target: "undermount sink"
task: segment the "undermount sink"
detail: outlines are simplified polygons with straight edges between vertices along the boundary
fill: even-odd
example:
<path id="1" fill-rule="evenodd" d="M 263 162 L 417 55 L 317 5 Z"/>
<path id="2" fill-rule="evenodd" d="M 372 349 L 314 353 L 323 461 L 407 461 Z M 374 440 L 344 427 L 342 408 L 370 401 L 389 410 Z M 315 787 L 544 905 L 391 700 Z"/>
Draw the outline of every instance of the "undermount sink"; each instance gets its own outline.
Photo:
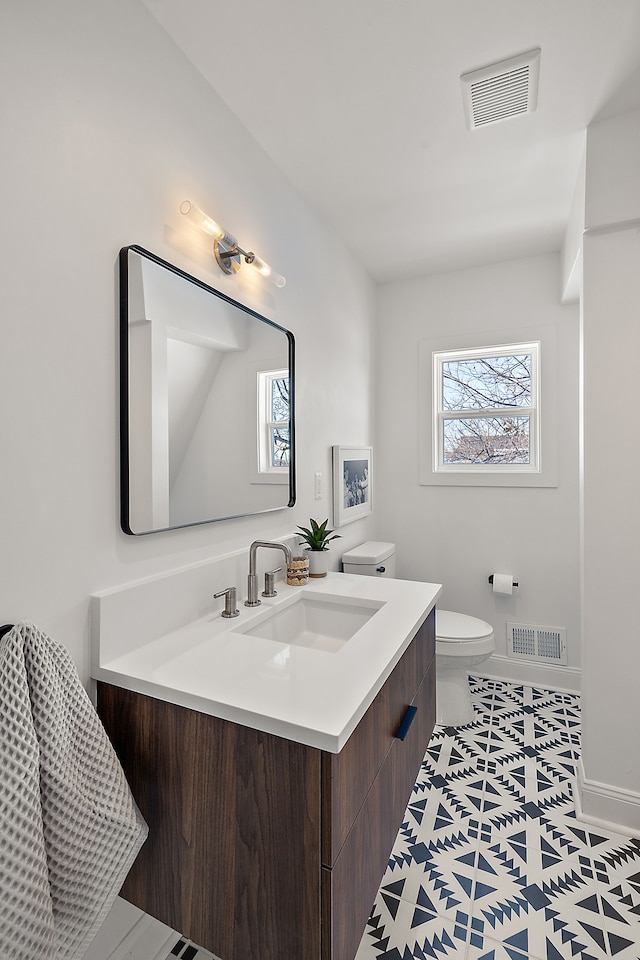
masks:
<path id="1" fill-rule="evenodd" d="M 319 650 L 336 654 L 371 618 L 385 603 L 359 600 L 352 602 L 340 597 L 318 595 L 310 596 L 302 594 L 293 603 L 281 608 L 266 612 L 248 628 L 237 628 L 235 632 L 245 635 Z"/>

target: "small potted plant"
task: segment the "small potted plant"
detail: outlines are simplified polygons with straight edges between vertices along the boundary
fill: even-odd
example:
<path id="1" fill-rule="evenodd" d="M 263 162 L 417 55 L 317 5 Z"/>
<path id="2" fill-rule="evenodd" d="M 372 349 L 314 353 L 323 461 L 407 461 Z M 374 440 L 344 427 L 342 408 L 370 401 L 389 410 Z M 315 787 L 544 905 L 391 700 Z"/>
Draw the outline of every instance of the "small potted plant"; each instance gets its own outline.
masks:
<path id="1" fill-rule="evenodd" d="M 306 550 L 309 558 L 309 576 L 318 578 L 327 576 L 329 562 L 329 553 L 328 542 L 341 537 L 332 530 L 327 528 L 328 518 L 320 524 L 314 519 L 310 519 L 310 527 L 305 527 L 298 525 L 298 529 L 302 531 L 301 540 L 308 545 Z"/>

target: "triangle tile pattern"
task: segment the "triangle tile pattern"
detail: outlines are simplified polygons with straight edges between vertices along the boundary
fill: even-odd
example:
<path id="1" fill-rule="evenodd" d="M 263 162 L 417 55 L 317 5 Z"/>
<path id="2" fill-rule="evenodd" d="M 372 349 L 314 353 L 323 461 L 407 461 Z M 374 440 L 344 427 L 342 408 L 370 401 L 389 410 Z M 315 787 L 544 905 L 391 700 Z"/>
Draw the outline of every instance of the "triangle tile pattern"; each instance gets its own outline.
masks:
<path id="1" fill-rule="evenodd" d="M 166 958 L 166 960 L 220 960 L 215 955 L 198 946 L 183 936 L 179 936 L 179 938 Z"/>
<path id="2" fill-rule="evenodd" d="M 640 960 L 640 841 L 581 823 L 575 817 L 571 787 L 580 750 L 580 696 L 487 679 L 470 678 L 476 720 L 462 728 L 435 727 L 375 902 L 356 960 L 528 960 Z"/>

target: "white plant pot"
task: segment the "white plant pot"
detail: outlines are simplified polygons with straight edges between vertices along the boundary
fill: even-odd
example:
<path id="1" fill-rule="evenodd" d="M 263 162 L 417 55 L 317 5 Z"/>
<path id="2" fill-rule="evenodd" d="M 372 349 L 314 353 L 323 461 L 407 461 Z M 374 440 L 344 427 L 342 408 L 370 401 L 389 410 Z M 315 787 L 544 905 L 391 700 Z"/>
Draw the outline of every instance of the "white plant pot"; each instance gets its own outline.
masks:
<path id="1" fill-rule="evenodd" d="M 309 560 L 309 577 L 316 578 L 326 577 L 328 571 L 329 565 L 330 552 L 328 548 L 321 550 L 316 550 L 306 549 L 305 554 Z"/>

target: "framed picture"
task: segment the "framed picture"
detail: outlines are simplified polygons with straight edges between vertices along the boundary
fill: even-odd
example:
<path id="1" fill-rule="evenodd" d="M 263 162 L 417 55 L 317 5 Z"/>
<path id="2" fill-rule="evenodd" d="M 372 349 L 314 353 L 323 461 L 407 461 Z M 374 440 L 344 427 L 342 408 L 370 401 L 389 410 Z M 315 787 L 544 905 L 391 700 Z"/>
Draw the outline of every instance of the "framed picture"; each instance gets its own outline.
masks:
<path id="1" fill-rule="evenodd" d="M 333 520 L 334 526 L 338 527 L 372 513 L 372 447 L 359 447 L 333 446 L 333 495 L 334 503 Z"/>

